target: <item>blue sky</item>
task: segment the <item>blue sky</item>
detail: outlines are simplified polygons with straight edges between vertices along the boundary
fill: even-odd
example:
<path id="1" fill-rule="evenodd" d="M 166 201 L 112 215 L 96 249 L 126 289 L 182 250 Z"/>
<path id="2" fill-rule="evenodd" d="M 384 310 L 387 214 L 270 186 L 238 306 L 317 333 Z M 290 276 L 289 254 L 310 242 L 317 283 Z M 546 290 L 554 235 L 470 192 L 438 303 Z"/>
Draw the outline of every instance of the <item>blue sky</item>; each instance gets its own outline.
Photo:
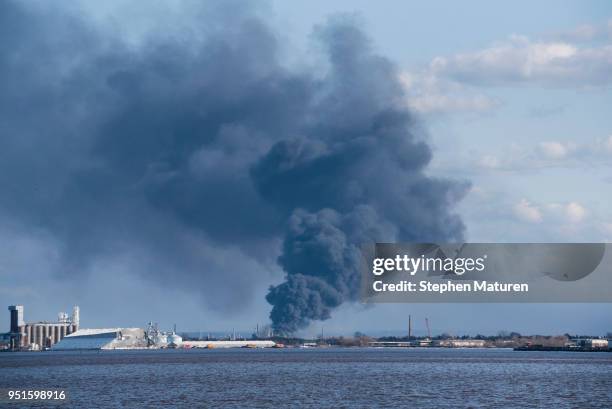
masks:
<path id="1" fill-rule="evenodd" d="M 467 227 L 467 239 L 476 242 L 589 242 L 612 241 L 612 114 L 612 3 L 605 1 L 486 2 L 318 1 L 303 2 L 272 1 L 260 10 L 283 37 L 284 53 L 299 62 L 308 54 L 316 54 L 309 39 L 313 28 L 335 13 L 356 13 L 377 51 L 393 60 L 399 68 L 408 94 L 406 102 L 420 118 L 435 152 L 429 174 L 469 180 L 473 187 L 458 208 Z M 131 275 L 127 265 L 107 265 L 108 276 L 102 271 L 77 284 L 42 275 L 36 284 L 21 276 L 14 287 L 0 295 L 10 303 L 27 298 L 26 313 L 32 319 L 54 319 L 55 310 L 71 308 L 55 294 L 64 291 L 74 294 L 74 303 L 81 304 L 83 322 L 90 326 L 141 325 L 151 319 L 187 330 L 215 330 L 246 329 L 267 321 L 269 306 L 264 299 L 268 286 L 279 278 L 280 271 L 271 271 L 253 290 L 252 301 L 231 315 L 222 315 L 203 306 L 192 293 L 166 288 Z M 327 321 L 304 330 L 304 335 L 319 333 L 322 324 L 328 333 L 399 331 L 406 327 L 407 315 L 430 318 L 434 332 L 495 332 L 506 329 L 533 333 L 590 332 L 603 334 L 612 330 L 612 305 L 388 305 L 372 307 L 345 304 Z M 100 26 L 113 27 L 136 44 L 152 30 L 181 31 L 191 9 L 180 2 L 154 2 L 145 10 L 122 1 L 99 4 L 82 1 L 82 13 Z M 4 272 L 24 263 L 22 249 L 40 251 L 40 261 L 46 258 L 44 240 L 25 236 L 4 250 Z"/>

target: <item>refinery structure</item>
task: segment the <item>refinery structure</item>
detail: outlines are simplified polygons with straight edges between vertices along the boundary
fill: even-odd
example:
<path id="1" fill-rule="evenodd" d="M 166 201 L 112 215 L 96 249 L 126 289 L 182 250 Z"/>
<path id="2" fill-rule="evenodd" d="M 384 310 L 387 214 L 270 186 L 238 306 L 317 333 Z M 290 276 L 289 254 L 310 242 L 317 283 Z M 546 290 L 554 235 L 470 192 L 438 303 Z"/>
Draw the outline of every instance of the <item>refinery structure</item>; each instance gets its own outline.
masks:
<path id="1" fill-rule="evenodd" d="M 157 324 L 149 322 L 147 331 L 145 331 L 146 340 L 149 348 L 205 348 L 209 349 L 216 348 L 258 348 L 275 347 L 276 343 L 270 340 L 236 340 L 235 336 L 227 340 L 194 340 L 184 341 L 181 336 L 176 333 L 176 328 L 171 332 L 164 332 L 160 331 Z"/>

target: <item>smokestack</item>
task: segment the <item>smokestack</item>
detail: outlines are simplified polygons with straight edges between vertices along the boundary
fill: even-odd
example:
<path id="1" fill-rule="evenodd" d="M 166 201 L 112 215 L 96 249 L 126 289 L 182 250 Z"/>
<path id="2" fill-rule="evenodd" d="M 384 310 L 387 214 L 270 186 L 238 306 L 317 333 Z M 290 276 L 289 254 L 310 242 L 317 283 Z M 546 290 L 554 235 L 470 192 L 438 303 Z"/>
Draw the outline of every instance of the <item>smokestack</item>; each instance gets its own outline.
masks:
<path id="1" fill-rule="evenodd" d="M 72 322 L 75 327 L 75 331 L 78 330 L 80 321 L 80 310 L 79 306 L 75 306 L 73 307 Z"/>
<path id="2" fill-rule="evenodd" d="M 411 315 L 409 315 L 408 332 L 408 338 L 411 339 L 412 337 L 412 330 L 411 319 Z"/>

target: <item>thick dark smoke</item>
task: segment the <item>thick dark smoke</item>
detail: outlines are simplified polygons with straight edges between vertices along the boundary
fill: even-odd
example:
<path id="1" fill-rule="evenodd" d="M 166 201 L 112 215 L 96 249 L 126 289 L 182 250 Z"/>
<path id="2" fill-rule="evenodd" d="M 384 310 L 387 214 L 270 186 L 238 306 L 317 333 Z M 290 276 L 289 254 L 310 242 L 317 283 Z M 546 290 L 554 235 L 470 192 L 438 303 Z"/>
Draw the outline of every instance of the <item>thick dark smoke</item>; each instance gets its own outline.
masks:
<path id="1" fill-rule="evenodd" d="M 327 49 L 330 65 L 329 71 L 318 87 L 305 124 L 298 137 L 277 142 L 252 170 L 254 180 L 263 197 L 280 208 L 292 212 L 279 261 L 287 275 L 287 281 L 271 289 L 266 299 L 273 305 L 271 316 L 276 329 L 282 332 L 292 332 L 307 325 L 311 320 L 329 319 L 331 310 L 345 301 L 355 300 L 359 293 L 360 244 L 376 241 L 396 241 L 461 240 L 463 226 L 459 218 L 449 212 L 449 208 L 461 196 L 465 186 L 428 177 L 422 171 L 431 159 L 431 149 L 418 137 L 413 117 L 405 108 L 405 97 L 394 66 L 387 60 L 372 53 L 367 40 L 361 31 L 353 25 L 341 20 L 322 28 L 319 36 Z"/>
<path id="2" fill-rule="evenodd" d="M 283 246 L 278 262 L 287 275 L 283 283 L 270 289 L 267 299 L 272 305 L 271 318 L 276 331 L 288 333 L 328 317 L 335 307 L 358 296 L 358 245 L 372 241 L 461 240 L 464 226 L 451 208 L 464 192 L 465 184 L 432 178 L 423 174 L 432 154 L 405 103 L 405 97 L 394 65 L 374 53 L 364 33 L 350 19 L 338 18 L 315 30 L 325 56 L 320 73 L 286 67 L 277 35 L 253 12 L 228 13 L 223 5 L 204 8 L 190 38 L 165 37 L 161 32 L 139 46 L 125 43 L 120 37 L 97 29 L 66 12 L 32 10 L 4 0 L 0 7 L 0 217 L 20 224 L 24 230 L 45 231 L 58 243 L 64 274 L 76 276 L 104 257 L 125 258 L 135 271 L 162 283 L 188 288 L 201 294 L 208 304 L 225 311 L 247 300 L 255 283 L 266 279 L 260 274 Z"/>

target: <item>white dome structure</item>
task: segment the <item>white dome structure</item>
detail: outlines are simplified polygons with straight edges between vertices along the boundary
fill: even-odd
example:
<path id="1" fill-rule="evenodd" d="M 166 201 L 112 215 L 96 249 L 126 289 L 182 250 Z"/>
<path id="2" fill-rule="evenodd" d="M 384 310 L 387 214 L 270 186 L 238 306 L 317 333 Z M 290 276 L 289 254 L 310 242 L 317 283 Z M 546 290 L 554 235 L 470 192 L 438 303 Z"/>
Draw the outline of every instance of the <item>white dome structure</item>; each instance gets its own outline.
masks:
<path id="1" fill-rule="evenodd" d="M 172 334 L 168 335 L 167 339 L 167 343 L 169 347 L 178 347 L 183 344 L 182 343 L 182 337 L 177 334 L 174 331 Z"/>

